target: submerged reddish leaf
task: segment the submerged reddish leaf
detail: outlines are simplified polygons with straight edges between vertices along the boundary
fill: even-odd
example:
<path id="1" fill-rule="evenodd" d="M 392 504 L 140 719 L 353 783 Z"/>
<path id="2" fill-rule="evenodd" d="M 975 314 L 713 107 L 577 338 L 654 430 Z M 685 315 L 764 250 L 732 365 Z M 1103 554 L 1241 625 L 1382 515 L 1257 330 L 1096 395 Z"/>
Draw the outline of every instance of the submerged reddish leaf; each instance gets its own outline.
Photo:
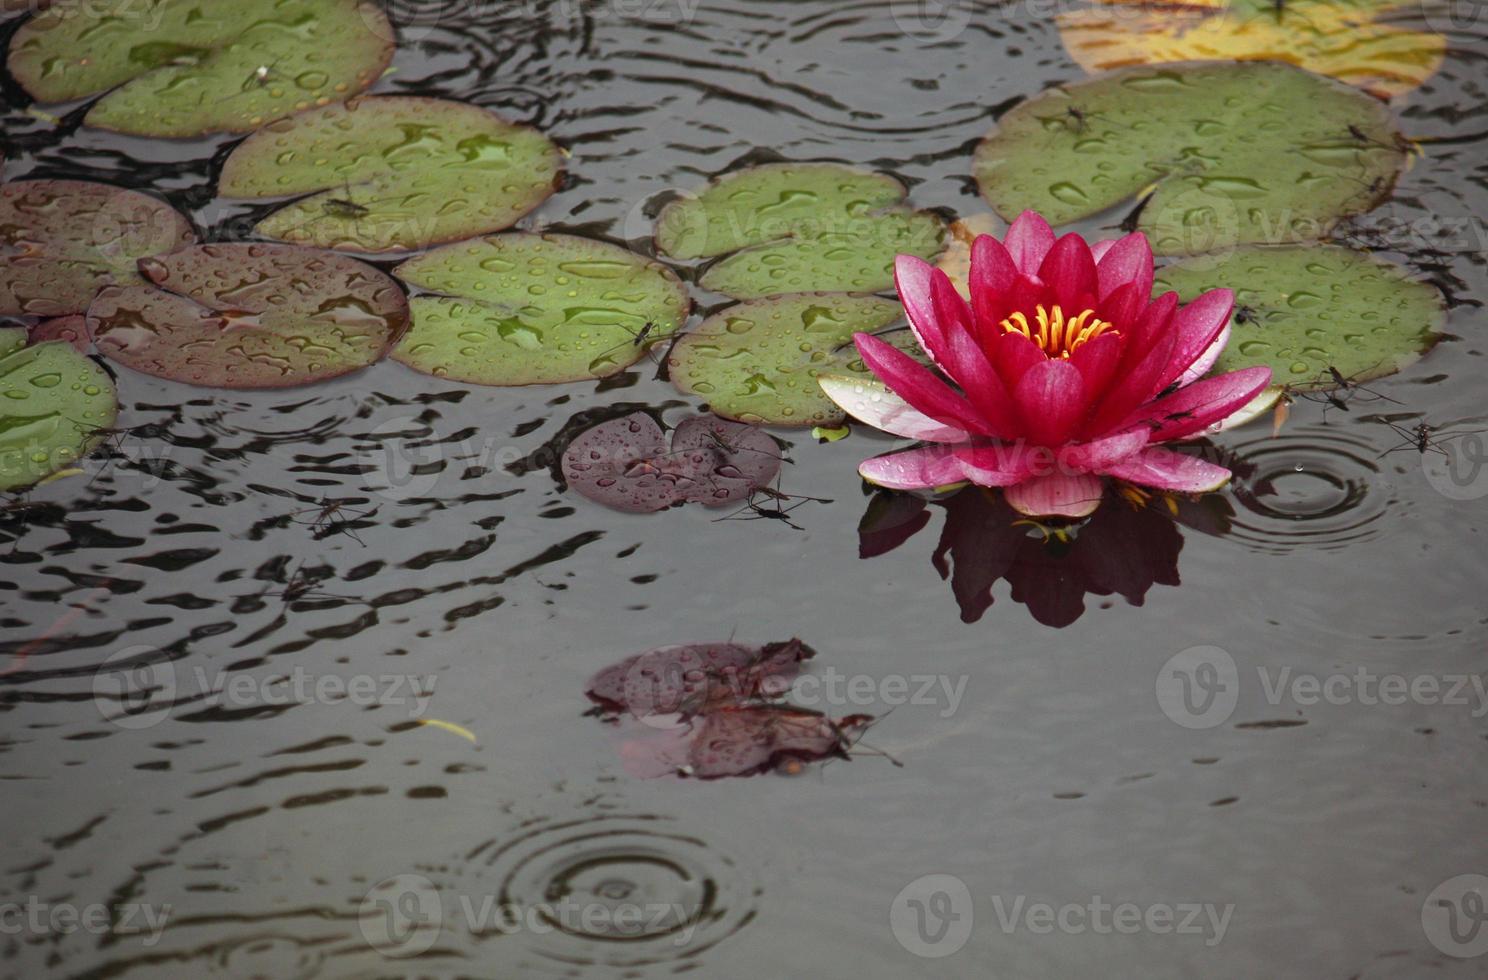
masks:
<path id="1" fill-rule="evenodd" d="M 569 487 L 582 495 L 614 509 L 644 514 L 689 502 L 719 506 L 748 497 L 755 489 L 768 485 L 777 473 L 782 459 L 779 447 L 769 435 L 754 427 L 705 415 L 685 419 L 674 431 L 669 450 L 660 424 L 642 411 L 595 425 L 572 440 L 562 458 L 562 472 Z"/>
<path id="2" fill-rule="evenodd" d="M 650 736 L 627 741 L 620 749 L 626 772 L 646 779 L 673 774 L 702 779 L 748 776 L 771 771 L 791 761 L 809 763 L 831 758 L 850 759 L 850 750 L 875 720 L 872 716 L 859 714 L 833 719 L 820 713 L 785 705 L 723 707 L 696 720 Z"/>
<path id="3" fill-rule="evenodd" d="M 632 656 L 593 675 L 585 694 L 598 705 L 598 713 L 622 720 L 625 716 L 641 723 L 627 722 L 619 752 L 626 772 L 644 778 L 679 775 L 705 779 L 754 775 L 793 761 L 803 763 L 832 758 L 849 758 L 849 751 L 875 719 L 861 714 L 835 719 L 781 701 L 799 673 L 801 663 L 816 654 L 798 639 L 756 647 L 730 643 L 670 646 Z"/>
<path id="4" fill-rule="evenodd" d="M 286 387 L 328 379 L 363 368 L 379 359 L 408 325 L 407 297 L 390 277 L 369 265 L 337 254 L 279 244 L 215 244 L 186 248 L 169 255 L 140 261 L 140 270 L 151 284 L 105 288 L 88 310 L 88 328 L 98 349 L 111 359 L 144 373 L 197 385 L 233 388 Z"/>
<path id="5" fill-rule="evenodd" d="M 709 711 L 722 704 L 740 703 L 759 696 L 773 696 L 783 692 L 798 674 L 800 662 L 812 658 L 816 652 L 796 639 L 755 648 L 735 643 L 683 645 L 664 647 L 638 654 L 602 670 L 590 680 L 586 695 L 603 709 L 615 713 L 628 712 L 638 718 L 672 714 L 690 716 Z"/>

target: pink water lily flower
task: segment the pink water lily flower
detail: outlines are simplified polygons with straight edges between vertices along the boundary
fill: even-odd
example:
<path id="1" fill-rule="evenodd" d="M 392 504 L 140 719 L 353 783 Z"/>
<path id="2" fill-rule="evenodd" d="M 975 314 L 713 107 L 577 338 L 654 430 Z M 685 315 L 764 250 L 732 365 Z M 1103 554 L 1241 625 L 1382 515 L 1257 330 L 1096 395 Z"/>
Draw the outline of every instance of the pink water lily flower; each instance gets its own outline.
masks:
<path id="1" fill-rule="evenodd" d="M 896 286 L 918 344 L 954 387 L 934 371 L 876 336 L 858 332 L 855 343 L 866 365 L 887 388 L 844 378 L 822 378 L 822 387 L 848 414 L 888 432 L 929 445 L 868 460 L 859 467 L 865 480 L 894 489 L 919 489 L 967 482 L 1003 488 L 1007 502 L 1025 515 L 1083 517 L 1099 506 L 1103 475 L 1161 490 L 1205 493 L 1227 483 L 1228 469 L 1160 445 L 1196 436 L 1246 405 L 1270 383 L 1270 369 L 1258 366 L 1203 380 L 1229 339 L 1233 294 L 1227 288 L 1210 291 L 1181 307 L 1175 292 L 1152 298 L 1154 263 L 1148 240 L 1140 233 L 1090 246 L 1076 233 L 1057 237 L 1043 217 L 1027 211 L 1013 223 L 1004 241 L 982 234 L 972 244 L 968 305 L 945 273 L 912 256 L 898 256 Z"/>

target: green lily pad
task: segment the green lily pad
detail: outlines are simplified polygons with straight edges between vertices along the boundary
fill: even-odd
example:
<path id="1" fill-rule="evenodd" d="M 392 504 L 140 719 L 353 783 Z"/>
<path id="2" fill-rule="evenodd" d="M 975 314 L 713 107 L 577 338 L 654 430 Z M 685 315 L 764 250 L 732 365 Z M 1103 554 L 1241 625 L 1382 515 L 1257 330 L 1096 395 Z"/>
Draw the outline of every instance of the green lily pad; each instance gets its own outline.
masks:
<path id="1" fill-rule="evenodd" d="M 697 193 L 670 203 L 658 217 L 655 236 L 658 249 L 674 259 L 696 259 L 728 255 L 705 271 L 699 283 L 707 289 L 740 298 L 818 291 L 872 292 L 891 288 L 895 255 L 912 254 L 928 259 L 940 254 L 945 228 L 939 216 L 905 207 L 906 188 L 889 176 L 829 163 L 763 165 L 723 176 Z"/>
<path id="2" fill-rule="evenodd" d="M 513 233 L 444 246 L 401 264 L 393 273 L 405 283 L 438 293 L 412 299 L 413 326 L 394 350 L 393 358 L 419 371 L 442 378 L 484 385 L 506 386 L 555 383 L 606 377 L 638 361 L 654 343 L 670 338 L 684 323 L 691 305 L 684 286 L 670 270 L 617 246 L 568 235 Z"/>
<path id="3" fill-rule="evenodd" d="M 1055 225 L 1090 216 L 1135 198 L 1146 198 L 1136 224 L 1161 255 L 1195 254 L 1243 243 L 1280 244 L 1322 238 L 1340 218 L 1370 210 L 1387 198 L 1406 160 L 1406 144 L 1384 103 L 1340 82 L 1281 63 L 1197 63 L 1128 68 L 1048 90 L 1008 111 L 975 153 L 974 172 L 984 198 L 1006 219 L 1033 208 Z"/>
<path id="4" fill-rule="evenodd" d="M 235 0 L 213 3 L 187 0 L 92 0 L 56 5 L 24 23 L 10 43 L 8 65 L 19 82 L 38 102 L 65 102 L 107 93 L 88 113 L 86 124 L 126 133 L 162 137 L 189 137 L 216 132 L 249 132 L 273 120 L 357 94 L 375 83 L 392 60 L 392 30 L 376 4 L 350 0 Z"/>
<path id="5" fill-rule="evenodd" d="M 682 391 L 705 398 L 712 413 L 747 423 L 798 426 L 839 426 L 846 417 L 821 390 L 816 379 L 823 374 L 869 375 L 852 342 L 854 332 L 879 330 L 902 318 L 904 312 L 898 302 L 872 296 L 831 293 L 812 293 L 748 301 L 729 307 L 679 338 L 668 361 L 671 380 Z M 906 330 L 887 335 L 885 339 L 908 351 L 917 351 L 912 335 Z"/>
<path id="6" fill-rule="evenodd" d="M 1410 279 L 1402 268 L 1363 253 L 1332 245 L 1307 246 L 1243 247 L 1221 257 L 1200 256 L 1163 267 L 1157 275 L 1157 290 L 1175 290 L 1186 301 L 1211 288 L 1228 287 L 1236 292 L 1236 310 L 1230 342 L 1215 367 L 1217 373 L 1260 365 L 1271 367 L 1275 384 L 1301 388 L 1336 387 L 1329 368 L 1347 380 L 1361 382 L 1393 374 L 1416 359 L 1436 342 L 1447 315 L 1443 298 L 1435 286 Z"/>
<path id="7" fill-rule="evenodd" d="M 314 110 L 270 124 L 243 141 L 224 162 L 219 191 L 225 197 L 257 200 L 310 194 L 269 216 L 256 226 L 260 235 L 284 241 L 368 254 L 408 251 L 506 229 L 551 195 L 562 172 L 562 153 L 537 130 L 509 122 L 483 108 L 447 100 L 417 97 L 369 96 Z"/>
<path id="8" fill-rule="evenodd" d="M 0 184 L 0 315 L 51 317 L 83 312 L 100 289 L 111 282 L 141 282 L 135 265 L 140 258 L 169 252 L 195 240 L 189 221 L 168 205 L 145 194 L 106 184 L 68 180 L 33 180 Z"/>
<path id="9" fill-rule="evenodd" d="M 8 492 L 33 485 L 50 474 L 73 465 L 99 441 L 102 430 L 112 427 L 117 417 L 117 392 L 106 371 L 65 342 L 50 342 L 26 347 L 26 331 L 19 329 L 0 329 L 0 491 Z"/>
<path id="10" fill-rule="evenodd" d="M 139 263 L 149 285 L 107 287 L 91 305 L 86 322 L 96 348 L 111 359 L 140 372 L 191 384 L 227 388 L 266 388 L 299 385 L 340 376 L 378 361 L 408 324 L 408 301 L 396 282 L 375 268 L 345 256 L 279 244 L 241 243 L 195 246 Z"/>

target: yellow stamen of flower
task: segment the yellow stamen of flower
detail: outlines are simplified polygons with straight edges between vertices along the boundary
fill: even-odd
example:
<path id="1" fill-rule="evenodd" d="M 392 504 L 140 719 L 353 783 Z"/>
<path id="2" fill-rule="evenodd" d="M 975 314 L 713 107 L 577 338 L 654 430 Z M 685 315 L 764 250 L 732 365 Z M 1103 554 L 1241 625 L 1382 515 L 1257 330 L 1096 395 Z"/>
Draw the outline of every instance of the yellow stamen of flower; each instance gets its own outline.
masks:
<path id="1" fill-rule="evenodd" d="M 1047 308 L 1041 304 L 1035 307 L 1034 316 L 1036 324 L 1031 324 L 1023 312 L 1014 312 L 999 324 L 1006 333 L 1019 333 L 1033 341 L 1049 356 L 1067 359 L 1073 351 L 1112 328 L 1112 324 L 1097 318 L 1094 310 L 1088 308 L 1073 318 L 1067 318 L 1058 304 Z"/>

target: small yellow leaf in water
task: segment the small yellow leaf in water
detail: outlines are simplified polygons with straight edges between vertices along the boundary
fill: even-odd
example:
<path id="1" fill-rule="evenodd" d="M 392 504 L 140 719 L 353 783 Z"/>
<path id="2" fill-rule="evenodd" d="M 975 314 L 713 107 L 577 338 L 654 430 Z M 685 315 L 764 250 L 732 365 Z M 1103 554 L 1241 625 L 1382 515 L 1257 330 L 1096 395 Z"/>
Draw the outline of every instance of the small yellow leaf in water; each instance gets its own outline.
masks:
<path id="1" fill-rule="evenodd" d="M 845 425 L 832 428 L 817 426 L 812 429 L 812 436 L 821 442 L 828 443 L 835 442 L 850 435 L 850 426 Z"/>
<path id="2" fill-rule="evenodd" d="M 970 299 L 968 283 L 969 279 L 972 243 L 978 235 L 988 234 L 1000 237 L 1005 231 L 1004 222 L 991 212 L 982 212 L 959 219 L 950 225 L 946 249 L 935 266 L 944 271 L 964 298 Z"/>
<path id="3" fill-rule="evenodd" d="M 40 487 L 68 477 L 85 475 L 85 470 L 78 468 L 68 468 L 51 473 L 36 483 L 35 486 Z"/>
<path id="4" fill-rule="evenodd" d="M 418 724 L 438 728 L 450 732 L 466 739 L 473 744 L 479 744 L 476 735 L 466 728 L 454 723 L 437 719 L 418 719 Z"/>
<path id="5" fill-rule="evenodd" d="M 1357 0 L 1348 4 L 1334 0 L 1136 0 L 1103 0 L 1104 7 L 1059 14 L 1057 20 L 1065 47 L 1082 68 L 1092 72 L 1132 65 L 1198 60 L 1275 60 L 1331 76 L 1385 98 L 1412 91 L 1440 69 L 1447 43 L 1442 35 L 1384 23 L 1388 17 L 1410 9 L 1401 0 Z"/>

